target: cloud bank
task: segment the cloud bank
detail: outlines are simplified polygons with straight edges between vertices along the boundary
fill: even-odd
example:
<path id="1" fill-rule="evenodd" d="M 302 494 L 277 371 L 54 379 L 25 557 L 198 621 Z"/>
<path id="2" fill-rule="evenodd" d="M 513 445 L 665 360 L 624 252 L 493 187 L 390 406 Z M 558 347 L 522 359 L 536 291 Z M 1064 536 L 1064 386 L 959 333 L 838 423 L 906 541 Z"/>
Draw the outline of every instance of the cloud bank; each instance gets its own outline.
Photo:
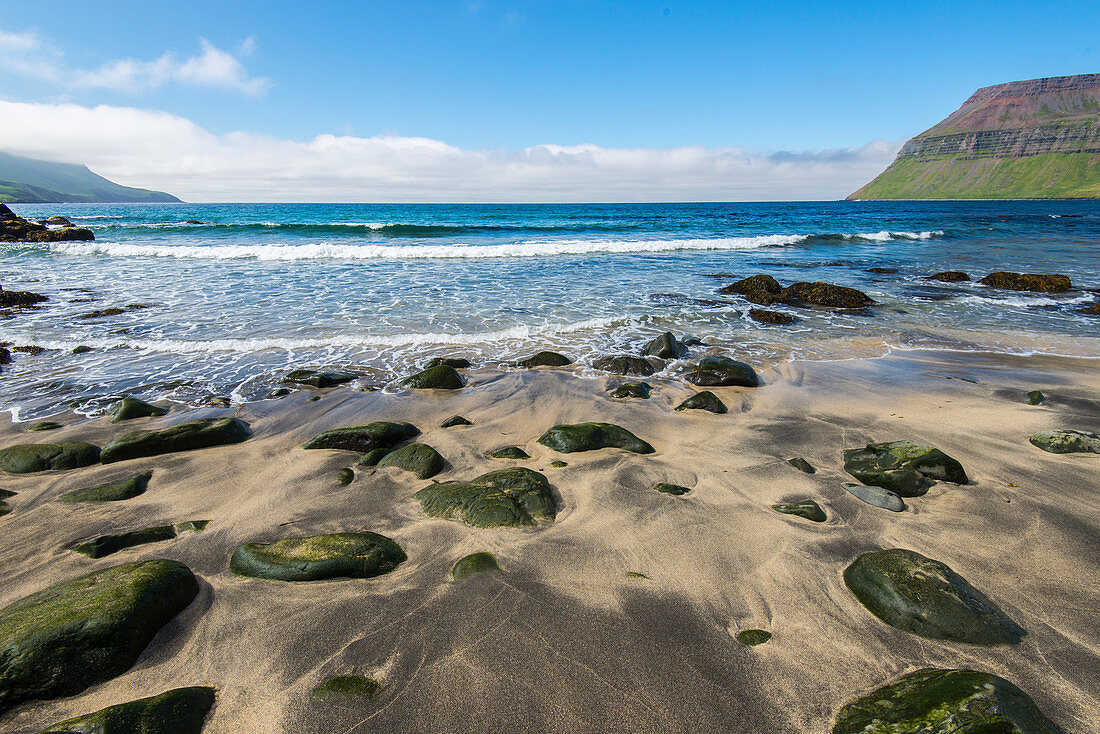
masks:
<path id="1" fill-rule="evenodd" d="M 245 132 L 217 135 L 178 115 L 129 107 L 9 102 L 0 101 L 0 148 L 8 153 L 63 162 L 78 162 L 119 183 L 167 191 L 189 201 L 394 202 L 574 202 L 813 200 L 841 199 L 885 169 L 901 145 L 879 140 L 857 148 L 804 152 L 759 153 L 737 147 L 609 148 L 592 145 L 538 145 L 518 150 L 466 150 L 429 138 L 390 136 L 359 137 L 324 134 L 303 143 Z"/>

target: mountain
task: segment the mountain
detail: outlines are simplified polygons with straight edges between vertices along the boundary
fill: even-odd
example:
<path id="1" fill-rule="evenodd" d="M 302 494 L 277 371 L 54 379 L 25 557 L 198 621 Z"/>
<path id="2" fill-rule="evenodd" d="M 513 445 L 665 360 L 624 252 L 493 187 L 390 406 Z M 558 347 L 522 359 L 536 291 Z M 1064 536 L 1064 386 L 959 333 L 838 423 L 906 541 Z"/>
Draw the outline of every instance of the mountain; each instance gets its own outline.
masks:
<path id="1" fill-rule="evenodd" d="M 978 89 L 958 110 L 936 125 L 905 143 L 895 160 L 882 174 L 847 198 L 852 199 L 981 199 L 1100 198 L 1100 73 L 1012 82 Z"/>
<path id="2" fill-rule="evenodd" d="M 87 202 L 92 203 L 137 202 L 179 202 L 178 198 L 166 193 L 122 186 L 98 175 L 81 165 L 49 162 L 0 153 L 0 202 L 19 203 Z"/>

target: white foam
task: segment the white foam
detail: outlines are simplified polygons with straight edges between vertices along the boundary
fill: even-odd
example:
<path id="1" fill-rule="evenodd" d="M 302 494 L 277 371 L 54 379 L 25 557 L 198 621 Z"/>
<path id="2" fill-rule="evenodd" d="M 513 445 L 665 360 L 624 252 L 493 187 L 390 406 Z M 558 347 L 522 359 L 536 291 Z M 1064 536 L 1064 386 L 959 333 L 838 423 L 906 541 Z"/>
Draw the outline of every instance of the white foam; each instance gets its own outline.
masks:
<path id="1" fill-rule="evenodd" d="M 940 230 L 909 232 L 893 232 L 884 230 L 876 233 L 865 233 L 854 235 L 851 237 L 874 241 L 909 240 L 926 240 L 943 235 L 944 231 Z"/>

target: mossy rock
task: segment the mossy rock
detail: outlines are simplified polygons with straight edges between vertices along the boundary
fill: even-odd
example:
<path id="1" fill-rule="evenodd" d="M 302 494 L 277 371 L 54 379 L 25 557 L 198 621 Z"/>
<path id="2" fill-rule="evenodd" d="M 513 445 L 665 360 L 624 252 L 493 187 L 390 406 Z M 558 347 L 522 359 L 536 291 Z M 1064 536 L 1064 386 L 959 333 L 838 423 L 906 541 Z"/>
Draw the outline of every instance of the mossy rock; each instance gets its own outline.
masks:
<path id="1" fill-rule="evenodd" d="M 664 359 L 672 359 L 686 356 L 688 350 L 686 346 L 676 340 L 675 336 L 670 332 L 666 332 L 650 342 L 642 351 L 642 356 L 652 356 Z"/>
<path id="2" fill-rule="evenodd" d="M 464 388 L 464 382 L 459 374 L 452 366 L 440 364 L 421 371 L 401 381 L 401 387 L 416 389 L 431 389 L 454 390 Z"/>
<path id="3" fill-rule="evenodd" d="M 99 502 L 122 501 L 144 494 L 153 473 L 148 471 L 117 482 L 103 484 L 88 488 L 68 492 L 61 495 L 60 500 L 67 502 Z"/>
<path id="4" fill-rule="evenodd" d="M 72 350 L 72 354 L 77 355 L 87 353 L 93 351 L 92 347 L 85 345 L 79 345 Z"/>
<path id="5" fill-rule="evenodd" d="M 414 495 L 428 516 L 458 519 L 473 527 L 532 526 L 539 520 L 553 520 L 556 515 L 556 503 L 545 476 L 527 468 L 513 467 L 484 474 L 470 481 L 453 481 L 430 485 Z"/>
<path id="6" fill-rule="evenodd" d="M 31 425 L 26 430 L 30 432 L 50 431 L 59 429 L 63 427 L 62 424 L 51 421 L 42 421 Z"/>
<path id="7" fill-rule="evenodd" d="M 651 387 L 647 383 L 641 382 L 630 382 L 619 385 L 610 394 L 611 398 L 624 399 L 628 398 L 647 399 L 651 396 Z"/>
<path id="8" fill-rule="evenodd" d="M 809 474 L 816 474 L 816 469 L 807 460 L 801 457 L 797 457 L 787 460 L 787 463 L 800 471 Z"/>
<path id="9" fill-rule="evenodd" d="M 388 453 L 376 464 L 380 468 L 392 466 L 410 472 L 419 479 L 426 479 L 436 475 L 444 468 L 444 458 L 433 448 L 423 443 L 413 443 Z"/>
<path id="10" fill-rule="evenodd" d="M 1027 393 L 1028 403 L 1031 405 L 1038 405 L 1046 400 L 1045 394 L 1039 390 L 1034 390 Z"/>
<path id="11" fill-rule="evenodd" d="M 500 459 L 524 460 L 531 458 L 529 454 L 518 446 L 508 446 L 494 451 L 488 454 L 489 458 Z"/>
<path id="12" fill-rule="evenodd" d="M 467 577 L 478 573 L 494 571 L 502 571 L 494 555 L 489 552 L 482 551 L 467 555 L 454 564 L 452 571 L 452 576 L 455 581 L 461 580 Z"/>
<path id="13" fill-rule="evenodd" d="M 602 358 L 593 363 L 596 369 L 615 374 L 626 375 L 651 376 L 655 371 L 653 365 L 644 358 L 623 355 Z"/>
<path id="14" fill-rule="evenodd" d="M 748 646 L 755 646 L 763 644 L 769 641 L 772 637 L 772 633 L 765 630 L 755 629 L 747 629 L 739 632 L 736 636 L 737 641 L 743 645 Z"/>
<path id="15" fill-rule="evenodd" d="M 439 426 L 443 428 L 448 428 L 458 426 L 464 426 L 473 425 L 473 423 L 467 419 L 459 415 L 456 415 L 443 421 Z"/>
<path id="16" fill-rule="evenodd" d="M 570 453 L 597 450 L 603 448 L 618 448 L 640 454 L 649 454 L 655 451 L 651 445 L 624 428 L 613 424 L 596 422 L 575 424 L 563 424 L 554 426 L 541 436 L 536 442 L 561 453 Z"/>
<path id="17" fill-rule="evenodd" d="M 425 370 L 439 365 L 443 365 L 458 369 L 467 368 L 471 367 L 471 363 L 468 359 L 464 358 L 435 357 L 429 360 L 424 366 Z"/>
<path id="18" fill-rule="evenodd" d="M 926 277 L 930 280 L 935 280 L 943 282 L 968 282 L 972 279 L 966 272 L 958 271 L 942 271 Z"/>
<path id="19" fill-rule="evenodd" d="M 560 460 L 556 460 L 549 463 L 552 468 L 564 468 L 568 466 L 568 463 Z"/>
<path id="20" fill-rule="evenodd" d="M 303 449 L 338 449 L 366 453 L 379 448 L 391 448 L 404 441 L 419 435 L 421 431 L 411 424 L 400 422 L 379 421 L 359 426 L 331 429 L 320 434 L 303 445 Z"/>
<path id="21" fill-rule="evenodd" d="M 628 571 L 624 573 L 624 577 L 631 579 L 650 580 L 649 576 L 643 573 L 634 571 Z"/>
<path id="22" fill-rule="evenodd" d="M 1059 293 L 1071 290 L 1072 284 L 1068 276 L 1057 274 L 1036 274 L 1008 272 L 1001 271 L 992 273 L 982 278 L 979 282 L 984 285 L 1000 289 L 1023 291 L 1051 293 Z"/>
<path id="23" fill-rule="evenodd" d="M 1029 696 L 1011 682 L 988 673 L 969 670 L 926 668 L 906 675 L 893 683 L 877 689 L 844 705 L 837 715 L 831 734 L 888 734 L 892 733 L 933 734 L 1061 734 L 1061 730 L 1042 713 Z"/>
<path id="24" fill-rule="evenodd" d="M 72 551 L 85 555 L 91 558 L 101 558 L 130 547 L 173 539 L 177 534 L 174 526 L 166 525 L 115 534 L 104 535 L 70 547 Z"/>
<path id="25" fill-rule="evenodd" d="M 759 323 L 774 325 L 789 325 L 795 321 L 795 316 L 786 313 L 772 310 L 754 308 L 749 310 L 748 314 L 750 318 Z"/>
<path id="26" fill-rule="evenodd" d="M 189 568 L 181 563 L 164 559 L 123 564 L 62 582 L 24 598 L 0 610 L 0 712 L 27 700 L 70 696 L 124 673 L 132 666 L 158 631 L 189 604 L 198 592 L 198 583 Z"/>
<path id="27" fill-rule="evenodd" d="M 11 508 L 6 501 L 0 500 L 0 516 L 8 515 L 11 511 Z"/>
<path id="28" fill-rule="evenodd" d="M 887 489 L 877 486 L 846 482 L 841 485 L 851 494 L 867 504 L 894 512 L 901 512 L 906 509 L 906 505 L 899 495 Z"/>
<path id="29" fill-rule="evenodd" d="M 391 452 L 391 449 L 383 448 L 379 448 L 370 451 L 363 455 L 357 463 L 357 465 L 371 467 L 377 466 L 380 461 L 388 454 Z"/>
<path id="30" fill-rule="evenodd" d="M 95 464 L 101 459 L 100 448 L 86 443 L 72 442 L 56 444 L 19 444 L 0 450 L 0 469 L 9 473 L 18 474 L 32 473 L 50 470 L 67 470 Z"/>
<path id="31" fill-rule="evenodd" d="M 168 409 L 152 405 L 139 399 L 131 397 L 125 397 L 115 403 L 113 407 L 109 412 L 111 424 L 136 418 L 167 415 Z"/>
<path id="32" fill-rule="evenodd" d="M 896 442 L 868 444 L 864 449 L 853 449 L 844 451 L 844 470 L 865 484 L 884 488 L 902 497 L 914 497 L 924 495 L 935 480 L 964 484 L 969 482 L 961 463 L 939 450 L 910 441 L 894 441 Z"/>
<path id="33" fill-rule="evenodd" d="M 100 460 L 105 464 L 130 459 L 242 442 L 251 436 L 249 424 L 237 418 L 205 418 L 186 422 L 164 429 L 152 431 L 132 431 L 110 442 L 103 450 Z"/>
<path id="34" fill-rule="evenodd" d="M 354 373 L 327 371 L 319 371 L 307 369 L 292 370 L 282 378 L 281 382 L 285 384 L 303 384 L 318 388 L 330 388 L 356 380 L 360 376 Z"/>
<path id="35" fill-rule="evenodd" d="M 240 575 L 266 579 L 297 582 L 339 578 L 369 578 L 390 572 L 408 557 L 394 540 L 372 532 L 354 533 L 341 533 L 280 540 L 273 543 L 251 543 L 240 546 L 232 555 L 229 567 L 231 571 Z"/>
<path id="36" fill-rule="evenodd" d="M 572 360 L 561 354 L 549 351 L 540 351 L 531 357 L 518 361 L 515 365 L 523 368 L 548 367 L 560 367 L 572 364 Z"/>
<path id="37" fill-rule="evenodd" d="M 377 694 L 381 685 L 373 678 L 357 675 L 342 675 L 330 678 L 313 689 L 312 694 L 315 698 L 321 699 L 346 698 L 364 698 L 373 699 Z"/>
<path id="38" fill-rule="evenodd" d="M 818 281 L 819 282 L 798 282 L 784 288 L 775 300 L 790 305 L 809 305 L 838 308 L 859 308 L 876 303 L 868 295 L 856 289 Z"/>
<path id="39" fill-rule="evenodd" d="M 715 394 L 710 391 L 702 391 L 690 397 L 685 400 L 675 408 L 676 411 L 693 410 L 702 410 L 716 414 L 724 414 L 728 412 L 728 408 Z"/>
<path id="40" fill-rule="evenodd" d="M 699 386 L 730 386 L 757 387 L 760 383 L 759 377 L 752 367 L 747 364 L 723 356 L 713 355 L 702 358 L 688 376 L 688 381 Z"/>
<path id="41" fill-rule="evenodd" d="M 345 467 L 337 471 L 336 480 L 340 485 L 349 485 L 354 479 L 354 472 L 351 468 Z"/>
<path id="42" fill-rule="evenodd" d="M 781 292 L 783 288 L 774 277 L 766 274 L 757 274 L 743 279 L 719 289 L 718 293 L 725 294 L 741 295 L 751 302 L 766 305 L 773 303 Z"/>
<path id="43" fill-rule="evenodd" d="M 658 482 L 653 485 L 653 490 L 662 493 L 677 496 L 682 496 L 692 491 L 691 488 L 666 482 Z"/>
<path id="44" fill-rule="evenodd" d="M 804 499 L 793 502 L 787 503 L 772 504 L 772 509 L 779 513 L 784 514 L 799 516 L 816 523 L 821 523 L 826 521 L 827 517 L 825 513 L 815 500 L 808 499 Z"/>
<path id="45" fill-rule="evenodd" d="M 923 637 L 978 645 L 1017 644 L 1027 632 L 1002 612 L 993 602 L 945 564 L 906 549 L 890 549 L 862 554 L 845 569 L 843 578 L 847 587 L 870 612 L 887 624 Z"/>
<path id="46" fill-rule="evenodd" d="M 41 734 L 199 734 L 216 697 L 215 688 L 202 686 L 173 689 L 159 695 L 108 707 L 93 713 L 56 723 Z"/>
<path id="47" fill-rule="evenodd" d="M 1064 429 L 1065 430 L 1046 431 L 1033 434 L 1029 439 L 1030 443 L 1045 451 L 1058 454 L 1073 453 L 1093 453 L 1100 454 L 1100 434 L 1074 430 Z"/>

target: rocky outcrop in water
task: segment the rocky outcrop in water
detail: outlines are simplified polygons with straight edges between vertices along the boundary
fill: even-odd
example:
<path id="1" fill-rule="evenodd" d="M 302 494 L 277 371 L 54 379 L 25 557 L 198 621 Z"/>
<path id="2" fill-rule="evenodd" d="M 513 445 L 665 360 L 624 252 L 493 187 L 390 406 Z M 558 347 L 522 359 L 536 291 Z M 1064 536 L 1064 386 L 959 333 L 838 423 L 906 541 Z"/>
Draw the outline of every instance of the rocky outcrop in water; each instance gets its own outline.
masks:
<path id="1" fill-rule="evenodd" d="M 83 241 L 94 240 L 94 236 L 90 229 L 67 226 L 60 229 L 51 229 L 46 225 L 29 221 L 16 215 L 5 204 L 0 204 L 0 242 L 42 242 Z"/>

